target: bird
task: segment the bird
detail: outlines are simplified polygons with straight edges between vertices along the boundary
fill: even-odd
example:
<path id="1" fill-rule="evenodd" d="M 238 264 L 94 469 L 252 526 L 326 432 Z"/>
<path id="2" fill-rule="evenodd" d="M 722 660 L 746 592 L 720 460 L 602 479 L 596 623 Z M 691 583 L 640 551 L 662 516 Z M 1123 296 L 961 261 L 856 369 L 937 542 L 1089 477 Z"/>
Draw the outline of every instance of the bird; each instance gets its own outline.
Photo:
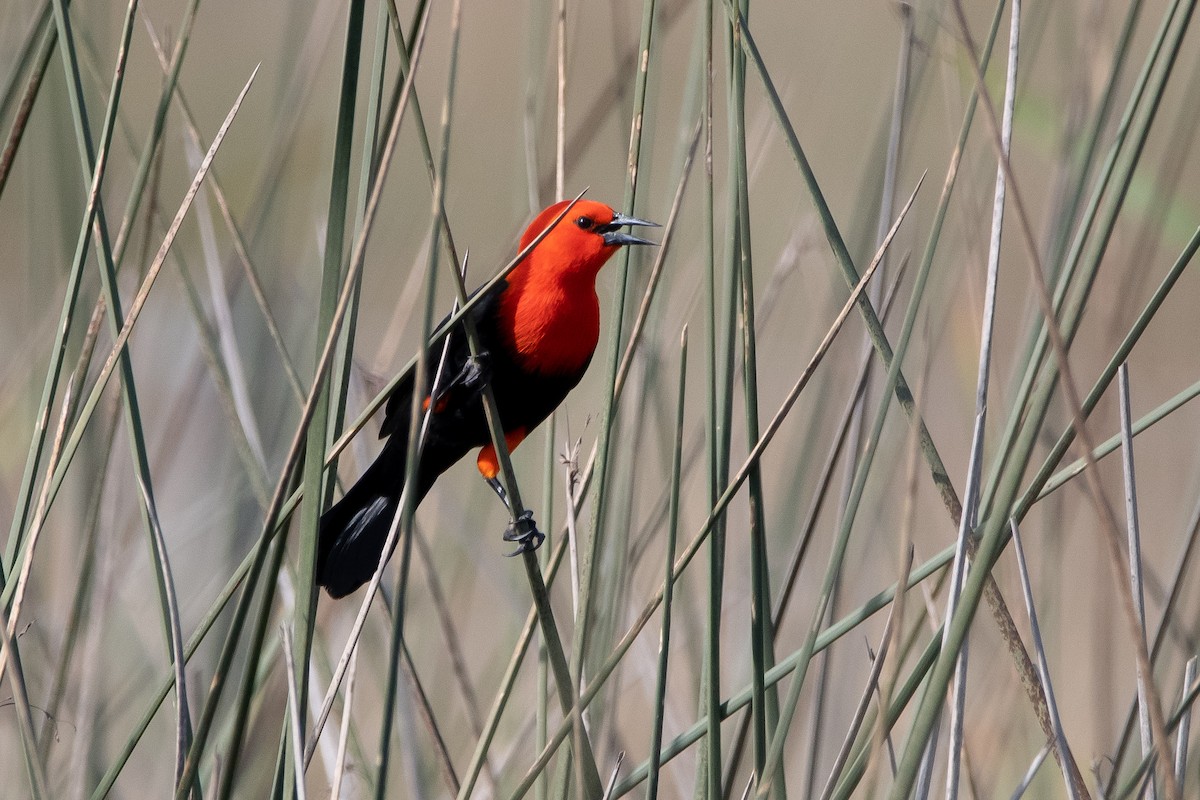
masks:
<path id="1" fill-rule="evenodd" d="M 478 446 L 477 467 L 484 480 L 508 504 L 498 477 L 499 465 L 484 413 L 483 388 L 490 383 L 506 443 L 511 451 L 557 408 L 585 374 L 598 342 L 601 319 L 595 279 L 606 262 L 624 245 L 657 245 L 622 229 L 639 226 L 659 227 L 656 223 L 623 214 L 596 200 L 577 200 L 568 212 L 506 277 L 485 290 L 486 294 L 467 313 L 476 326 L 479 350 L 473 358 L 461 322 L 450 333 L 433 392 L 420 402 L 429 415 L 415 476 L 415 509 L 443 473 Z M 347 596 L 369 580 L 381 559 L 389 530 L 400 501 L 406 472 L 410 418 L 415 376 L 411 370 L 396 386 L 387 403 L 379 438 L 387 438 L 377 457 L 337 503 L 320 517 L 315 579 L 333 599 Z M 565 200 L 548 206 L 533 219 L 519 240 L 519 251 L 526 249 L 571 203 Z M 519 544 L 513 556 L 538 547 L 543 537 L 527 514 L 527 527 L 510 526 L 504 537 Z"/>

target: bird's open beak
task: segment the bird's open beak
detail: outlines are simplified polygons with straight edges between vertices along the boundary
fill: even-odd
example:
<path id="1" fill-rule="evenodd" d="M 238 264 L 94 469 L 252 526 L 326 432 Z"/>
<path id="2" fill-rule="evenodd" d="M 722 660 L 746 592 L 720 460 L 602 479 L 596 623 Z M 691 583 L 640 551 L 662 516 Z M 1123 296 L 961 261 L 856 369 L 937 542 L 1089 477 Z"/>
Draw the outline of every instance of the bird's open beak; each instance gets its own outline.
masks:
<path id="1" fill-rule="evenodd" d="M 597 232 L 602 234 L 605 246 L 640 245 L 658 245 L 657 242 L 641 238 L 619 230 L 620 228 L 630 226 L 662 227 L 656 223 L 627 216 L 618 212 L 614 214 L 612 221 L 597 228 Z"/>

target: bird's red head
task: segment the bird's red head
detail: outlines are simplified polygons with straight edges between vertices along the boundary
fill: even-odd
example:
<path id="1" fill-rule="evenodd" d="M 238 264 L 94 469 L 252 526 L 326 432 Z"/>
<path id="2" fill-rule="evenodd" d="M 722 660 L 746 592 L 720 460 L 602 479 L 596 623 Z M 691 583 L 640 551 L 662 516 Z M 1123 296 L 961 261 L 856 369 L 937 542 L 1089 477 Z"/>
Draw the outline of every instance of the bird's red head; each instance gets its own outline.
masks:
<path id="1" fill-rule="evenodd" d="M 550 271 L 560 277 L 575 276 L 593 279 L 611 256 L 623 245 L 656 243 L 625 233 L 621 228 L 632 226 L 655 226 L 657 224 L 619 214 L 605 204 L 590 200 L 579 200 L 538 245 L 528 258 L 536 264 L 535 271 Z M 538 214 L 522 235 L 519 247 L 523 250 L 569 205 L 569 201 L 561 201 L 548 207 Z"/>
<path id="2" fill-rule="evenodd" d="M 609 258 L 623 245 L 656 243 L 630 235 L 621 229 L 628 226 L 655 226 L 651 223 L 620 214 L 601 202 L 582 200 L 576 203 L 508 277 L 508 285 L 500 297 L 499 324 L 507 336 L 512 355 L 524 369 L 547 374 L 582 374 L 596 346 L 599 329 L 599 309 L 594 278 Z M 549 206 L 536 217 L 519 240 L 523 251 L 569 204 L 562 202 Z"/>

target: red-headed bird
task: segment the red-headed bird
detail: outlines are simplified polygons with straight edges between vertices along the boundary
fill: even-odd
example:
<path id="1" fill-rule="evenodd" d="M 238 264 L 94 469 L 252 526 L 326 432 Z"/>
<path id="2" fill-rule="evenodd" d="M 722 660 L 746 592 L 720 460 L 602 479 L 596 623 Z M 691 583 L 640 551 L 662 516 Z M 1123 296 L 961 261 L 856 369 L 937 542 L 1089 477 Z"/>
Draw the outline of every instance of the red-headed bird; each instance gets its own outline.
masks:
<path id="1" fill-rule="evenodd" d="M 439 388 L 422 405 L 432 410 L 416 476 L 416 503 L 423 499 L 439 476 L 475 447 L 482 447 L 476 462 L 481 475 L 504 499 L 497 477 L 499 469 L 483 410 L 482 388 L 490 380 L 508 448 L 513 449 L 550 414 L 583 377 L 597 345 L 599 332 L 599 303 L 595 288 L 596 275 L 622 245 L 657 244 L 620 230 L 625 227 L 657 224 L 623 215 L 598 202 L 581 199 L 529 254 L 469 312 L 476 325 L 481 353 L 473 360 L 461 328 L 451 332 Z M 316 580 L 334 598 L 345 596 L 369 580 L 378 563 L 403 489 L 414 377 L 411 372 L 395 389 L 388 402 L 380 436 L 388 438 L 377 458 L 343 497 L 321 519 Z M 568 205 L 562 201 L 543 210 L 527 228 L 518 245 L 523 251 Z M 519 552 L 539 546 L 542 534 L 515 537 Z"/>

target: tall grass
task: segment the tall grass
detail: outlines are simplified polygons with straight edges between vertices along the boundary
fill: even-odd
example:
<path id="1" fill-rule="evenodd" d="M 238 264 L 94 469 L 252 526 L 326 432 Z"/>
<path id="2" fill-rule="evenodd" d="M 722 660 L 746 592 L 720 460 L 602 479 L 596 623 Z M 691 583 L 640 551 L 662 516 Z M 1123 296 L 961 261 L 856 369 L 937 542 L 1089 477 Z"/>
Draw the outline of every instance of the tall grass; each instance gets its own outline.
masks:
<path id="1" fill-rule="evenodd" d="M 1190 720 L 1196 694 L 1195 546 L 1200 530 L 1194 254 L 1200 247 L 1200 176 L 1192 156 L 1200 58 L 1191 30 L 1195 0 L 1101 4 L 809 4 L 649 0 L 612 5 L 424 3 L 120 5 L 16 0 L 0 14 L 0 394 L 0 522 L 0 772 L 11 797 L 437 797 L 1190 797 L 1200 793 Z M 660 248 L 626 248 L 599 278 L 604 335 L 586 379 L 524 448 L 509 455 L 486 393 L 510 509 L 503 509 L 466 463 L 448 472 L 418 509 L 406 501 L 393 522 L 389 559 L 356 596 L 335 603 L 314 587 L 317 519 L 375 454 L 376 413 L 405 373 L 436 386 L 447 324 L 468 326 L 471 291 L 513 269 L 516 235 L 544 203 L 581 195 L 662 223 Z M 540 552 L 504 560 L 500 534 L 528 508 L 548 537 Z M 425 416 L 414 410 L 409 441 L 416 447 Z"/>

